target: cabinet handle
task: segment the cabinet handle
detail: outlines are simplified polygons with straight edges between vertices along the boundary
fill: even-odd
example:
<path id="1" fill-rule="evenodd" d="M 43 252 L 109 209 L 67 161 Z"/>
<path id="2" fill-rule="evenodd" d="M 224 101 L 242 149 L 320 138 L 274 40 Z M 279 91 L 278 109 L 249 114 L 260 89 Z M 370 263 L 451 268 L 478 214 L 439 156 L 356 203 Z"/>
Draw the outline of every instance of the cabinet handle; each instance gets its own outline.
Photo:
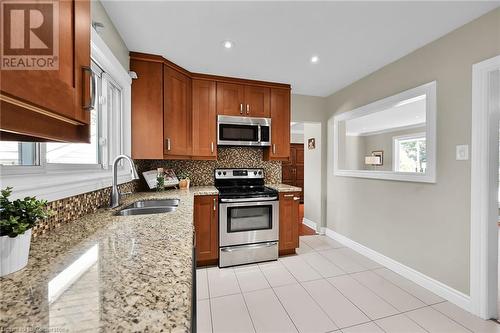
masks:
<path id="1" fill-rule="evenodd" d="M 300 197 L 294 197 L 293 200 L 296 201 L 300 200 Z"/>
<path id="2" fill-rule="evenodd" d="M 214 197 L 213 202 L 213 210 L 216 211 L 216 207 L 217 207 L 216 203 L 216 199 Z"/>
<path id="3" fill-rule="evenodd" d="M 292 197 L 295 195 L 291 194 L 285 194 L 284 197 Z"/>
<path id="4" fill-rule="evenodd" d="M 248 103 L 246 106 L 246 114 L 248 115 L 250 112 L 250 107 Z"/>
<path id="5" fill-rule="evenodd" d="M 214 142 L 211 142 L 211 152 L 213 155 L 214 151 Z"/>
<path id="6" fill-rule="evenodd" d="M 240 107 L 240 114 L 243 114 L 243 105 L 241 102 Z"/>
<path id="7" fill-rule="evenodd" d="M 273 144 L 272 149 L 272 153 L 275 154 L 276 154 L 276 146 L 277 145 Z"/>
<path id="8" fill-rule="evenodd" d="M 166 141 L 167 151 L 170 151 L 171 149 L 171 143 L 170 138 L 167 138 Z"/>
<path id="9" fill-rule="evenodd" d="M 95 100 L 96 96 L 96 88 L 97 82 L 95 74 L 89 66 L 83 66 L 82 68 L 83 72 L 87 72 L 90 73 L 91 83 L 91 94 L 89 103 L 85 106 L 85 85 L 86 84 L 82 84 L 83 95 L 82 93 L 83 99 L 83 109 L 87 111 L 90 111 L 94 109 Z M 82 76 L 83 83 L 85 82 L 85 75 Z"/>

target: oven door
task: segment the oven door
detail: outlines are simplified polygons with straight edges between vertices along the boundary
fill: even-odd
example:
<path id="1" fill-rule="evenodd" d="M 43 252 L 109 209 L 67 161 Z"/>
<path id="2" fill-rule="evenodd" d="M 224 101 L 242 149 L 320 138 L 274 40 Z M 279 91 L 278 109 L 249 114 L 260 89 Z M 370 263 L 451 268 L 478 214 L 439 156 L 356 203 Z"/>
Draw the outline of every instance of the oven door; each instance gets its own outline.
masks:
<path id="1" fill-rule="evenodd" d="M 221 202 L 219 205 L 219 236 L 220 247 L 274 241 L 278 241 L 279 223 L 279 200 L 270 201 L 238 202 L 239 199 L 225 199 L 232 202 Z"/>

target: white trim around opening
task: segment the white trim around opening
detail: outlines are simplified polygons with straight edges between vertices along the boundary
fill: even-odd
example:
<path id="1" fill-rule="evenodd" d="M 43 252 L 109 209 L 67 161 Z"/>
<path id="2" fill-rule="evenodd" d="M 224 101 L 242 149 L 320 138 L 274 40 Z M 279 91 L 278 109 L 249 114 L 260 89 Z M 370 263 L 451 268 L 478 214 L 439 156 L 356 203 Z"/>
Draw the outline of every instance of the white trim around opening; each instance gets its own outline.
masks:
<path id="1" fill-rule="evenodd" d="M 497 318 L 498 260 L 498 229 L 497 225 L 498 215 L 498 138 L 500 114 L 499 105 L 500 94 L 498 84 L 498 78 L 492 81 L 491 74 L 500 70 L 500 55 L 473 65 L 472 72 L 472 131 L 471 154 L 471 215 L 470 272 L 470 311 L 484 319 Z M 496 90 L 490 89 L 496 83 Z"/>

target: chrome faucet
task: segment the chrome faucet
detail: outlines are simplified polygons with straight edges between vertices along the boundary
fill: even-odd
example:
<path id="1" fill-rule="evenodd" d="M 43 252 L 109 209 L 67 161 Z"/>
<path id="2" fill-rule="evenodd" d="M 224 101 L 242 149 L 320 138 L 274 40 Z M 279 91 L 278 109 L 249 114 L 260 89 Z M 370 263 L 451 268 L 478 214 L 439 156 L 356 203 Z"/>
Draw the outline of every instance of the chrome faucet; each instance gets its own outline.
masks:
<path id="1" fill-rule="evenodd" d="M 134 162 L 128 155 L 118 155 L 114 160 L 112 164 L 112 175 L 113 173 L 112 182 L 112 186 L 110 200 L 110 208 L 114 208 L 120 205 L 120 193 L 117 184 L 118 183 L 117 176 L 117 168 L 118 162 L 122 159 L 128 160 L 130 164 L 132 177 L 135 180 L 139 179 Z"/>

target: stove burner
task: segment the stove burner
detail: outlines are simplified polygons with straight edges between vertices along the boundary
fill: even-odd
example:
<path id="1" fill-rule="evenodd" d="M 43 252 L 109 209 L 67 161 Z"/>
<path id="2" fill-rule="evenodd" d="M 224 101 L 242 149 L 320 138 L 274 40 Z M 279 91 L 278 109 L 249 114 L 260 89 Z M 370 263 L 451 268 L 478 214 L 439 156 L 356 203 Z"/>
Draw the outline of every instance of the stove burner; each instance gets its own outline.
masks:
<path id="1" fill-rule="evenodd" d="M 214 171 L 215 181 L 215 185 L 219 191 L 219 198 L 256 198 L 277 196 L 278 192 L 275 190 L 264 186 L 264 173 L 263 169 L 217 169 Z"/>

